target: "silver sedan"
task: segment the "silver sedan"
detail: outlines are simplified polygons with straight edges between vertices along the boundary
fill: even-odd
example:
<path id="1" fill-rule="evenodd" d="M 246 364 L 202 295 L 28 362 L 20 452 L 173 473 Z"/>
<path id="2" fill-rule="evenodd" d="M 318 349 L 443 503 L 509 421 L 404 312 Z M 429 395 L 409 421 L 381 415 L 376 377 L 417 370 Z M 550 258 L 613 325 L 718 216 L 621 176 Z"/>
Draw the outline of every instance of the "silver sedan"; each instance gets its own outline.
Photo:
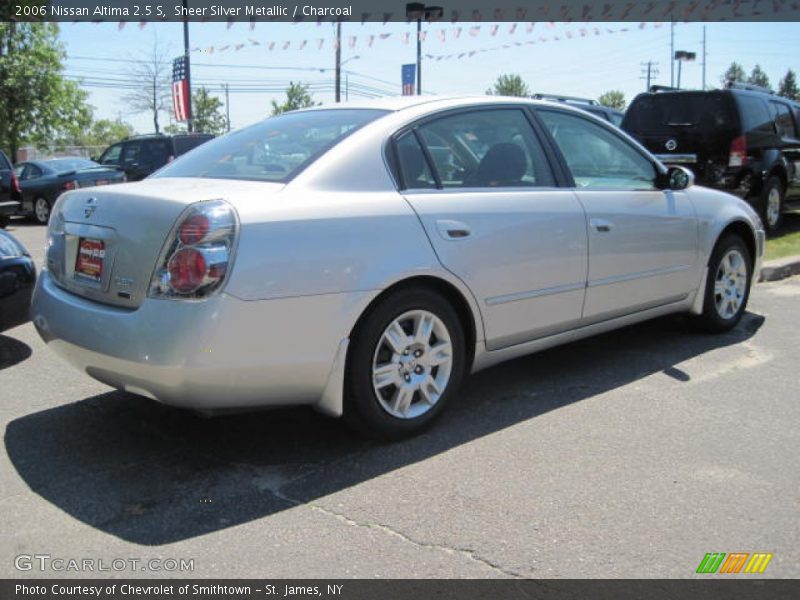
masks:
<path id="1" fill-rule="evenodd" d="M 624 133 L 585 113 L 565 106 L 512 98 L 481 97 L 461 99 L 417 98 L 298 111 L 275 117 L 203 145 L 141 182 L 67 192 L 55 204 L 49 226 L 46 265 L 34 294 L 32 317 L 41 336 L 61 357 L 100 382 L 166 403 L 210 413 L 275 405 L 308 404 L 329 415 L 342 416 L 370 436 L 395 437 L 417 433 L 440 415 L 466 375 L 501 361 L 668 313 L 689 313 L 704 329 L 718 333 L 736 326 L 745 309 L 753 276 L 762 258 L 764 235 L 758 218 L 747 204 L 731 195 L 693 185 L 691 174 L 679 167 L 666 167 Z"/>

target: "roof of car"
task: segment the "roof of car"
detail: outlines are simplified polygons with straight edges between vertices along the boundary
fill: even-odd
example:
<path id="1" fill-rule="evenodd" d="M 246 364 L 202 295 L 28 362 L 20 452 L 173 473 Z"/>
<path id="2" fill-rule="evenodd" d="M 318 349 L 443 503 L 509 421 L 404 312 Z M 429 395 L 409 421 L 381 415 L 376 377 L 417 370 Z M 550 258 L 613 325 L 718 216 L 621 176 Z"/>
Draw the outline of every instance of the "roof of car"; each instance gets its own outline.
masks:
<path id="1" fill-rule="evenodd" d="M 456 107 L 492 103 L 515 103 L 528 105 L 532 104 L 544 106 L 558 105 L 571 107 L 578 106 L 567 103 L 557 103 L 523 97 L 479 95 L 471 96 L 447 96 L 419 95 L 417 96 L 404 96 L 386 97 L 368 100 L 355 100 L 333 104 L 310 107 L 302 110 L 306 111 L 328 109 L 374 109 L 385 110 L 394 112 L 429 104 L 438 108 L 450 106 Z"/>

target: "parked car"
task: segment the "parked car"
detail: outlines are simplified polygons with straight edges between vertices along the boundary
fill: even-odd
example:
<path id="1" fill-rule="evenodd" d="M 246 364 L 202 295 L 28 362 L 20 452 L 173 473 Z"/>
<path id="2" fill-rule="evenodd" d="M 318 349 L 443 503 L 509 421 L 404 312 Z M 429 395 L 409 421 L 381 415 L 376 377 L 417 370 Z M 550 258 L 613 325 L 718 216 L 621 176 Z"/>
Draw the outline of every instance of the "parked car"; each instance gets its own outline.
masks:
<path id="1" fill-rule="evenodd" d="M 535 99 L 546 100 L 565 103 L 590 113 L 611 123 L 616 126 L 620 126 L 623 120 L 625 112 L 602 105 L 596 100 L 571 96 L 537 93 L 531 97 Z"/>
<path id="2" fill-rule="evenodd" d="M 47 265 L 34 294 L 32 316 L 40 335 L 55 351 L 85 373 L 109 385 L 167 403 L 208 412 L 272 405 L 309 404 L 330 415 L 342 415 L 371 436 L 396 437 L 416 433 L 431 423 L 454 397 L 464 375 L 511 358 L 668 313 L 691 313 L 708 331 L 730 331 L 745 311 L 752 278 L 761 261 L 764 237 L 757 215 L 746 203 L 728 194 L 695 186 L 687 169 L 664 166 L 622 131 L 565 104 L 506 98 L 438 99 L 406 98 L 288 112 L 206 144 L 141 182 L 64 194 L 57 203 L 48 233 Z"/>
<path id="3" fill-rule="evenodd" d="M 0 229 L 5 228 L 9 222 L 9 218 L 17 212 L 19 205 L 19 184 L 11 162 L 4 152 L 0 151 Z"/>
<path id="4" fill-rule="evenodd" d="M 779 229 L 785 202 L 800 200 L 800 104 L 775 95 L 763 88 L 745 84 L 734 84 L 726 89 L 702 92 L 666 90 L 641 94 L 633 99 L 621 127 L 639 141 L 665 163 L 681 164 L 691 169 L 700 184 L 731 192 L 751 203 L 757 210 L 769 234 Z"/>
<path id="5" fill-rule="evenodd" d="M 16 238 L 6 231 L 0 231 L 0 332 L 24 323 L 28 321 L 32 294 L 36 278 L 36 272 L 34 262 L 25 248 Z"/>
<path id="6" fill-rule="evenodd" d="M 214 138 L 211 134 L 194 133 L 169 136 L 161 134 L 156 134 L 133 136 L 110 146 L 104 151 L 98 160 L 100 164 L 117 166 L 124 171 L 129 181 L 136 181 L 141 180 L 171 161 L 200 145 Z"/>
<path id="7" fill-rule="evenodd" d="M 86 187 L 97 186 L 125 182 L 125 173 L 114 167 L 106 167 L 86 159 L 68 157 L 28 161 L 16 165 L 15 172 L 19 182 L 21 205 L 18 212 L 31 216 L 39 224 L 47 224 L 53 206 L 59 195 L 65 191 Z"/>

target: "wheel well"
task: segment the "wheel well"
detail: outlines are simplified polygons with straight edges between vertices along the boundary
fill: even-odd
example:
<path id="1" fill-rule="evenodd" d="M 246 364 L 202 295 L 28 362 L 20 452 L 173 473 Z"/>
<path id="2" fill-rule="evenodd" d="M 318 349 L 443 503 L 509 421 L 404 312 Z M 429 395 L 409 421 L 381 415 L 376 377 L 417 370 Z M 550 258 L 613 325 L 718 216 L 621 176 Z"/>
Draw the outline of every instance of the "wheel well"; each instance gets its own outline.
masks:
<path id="1" fill-rule="evenodd" d="M 735 221 L 726 226 L 726 227 L 720 234 L 716 240 L 715 245 L 727 234 L 734 234 L 740 237 L 744 242 L 750 254 L 751 262 L 751 270 L 755 263 L 756 257 L 756 244 L 755 235 L 749 225 L 742 221 Z M 757 275 L 753 273 L 753 277 L 757 277 Z"/>
<path id="2" fill-rule="evenodd" d="M 456 311 L 464 333 L 466 342 L 467 363 L 464 371 L 469 372 L 473 360 L 476 340 L 476 326 L 472 311 L 468 302 L 457 288 L 445 280 L 429 276 L 417 276 L 396 283 L 382 291 L 364 310 L 350 333 L 351 339 L 362 324 L 365 318 L 380 301 L 402 289 L 415 288 L 421 288 L 433 291 L 445 298 Z"/>

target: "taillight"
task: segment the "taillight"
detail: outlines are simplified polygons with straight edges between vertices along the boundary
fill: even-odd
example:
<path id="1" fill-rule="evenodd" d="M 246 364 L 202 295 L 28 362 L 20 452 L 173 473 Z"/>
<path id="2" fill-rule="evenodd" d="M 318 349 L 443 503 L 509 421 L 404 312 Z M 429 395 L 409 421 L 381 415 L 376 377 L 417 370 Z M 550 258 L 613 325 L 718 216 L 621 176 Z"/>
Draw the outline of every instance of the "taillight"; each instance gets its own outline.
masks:
<path id="1" fill-rule="evenodd" d="M 743 135 L 733 139 L 730 145 L 729 160 L 728 167 L 742 167 L 746 162 L 747 158 L 746 156 L 747 152 L 746 137 Z"/>
<path id="2" fill-rule="evenodd" d="M 19 181 L 15 172 L 12 169 L 11 174 L 11 184 L 14 191 L 15 192 L 19 194 L 21 193 L 21 189 L 20 186 Z"/>
<path id="3" fill-rule="evenodd" d="M 68 180 L 70 181 L 66 181 L 62 187 L 62 189 L 66 191 L 73 190 L 79 187 L 77 180 Z"/>
<path id="4" fill-rule="evenodd" d="M 198 298 L 206 297 L 220 289 L 228 273 L 238 225 L 235 212 L 231 205 L 223 200 L 198 202 L 184 212 L 173 229 L 160 257 L 150 285 L 149 297 Z"/>

